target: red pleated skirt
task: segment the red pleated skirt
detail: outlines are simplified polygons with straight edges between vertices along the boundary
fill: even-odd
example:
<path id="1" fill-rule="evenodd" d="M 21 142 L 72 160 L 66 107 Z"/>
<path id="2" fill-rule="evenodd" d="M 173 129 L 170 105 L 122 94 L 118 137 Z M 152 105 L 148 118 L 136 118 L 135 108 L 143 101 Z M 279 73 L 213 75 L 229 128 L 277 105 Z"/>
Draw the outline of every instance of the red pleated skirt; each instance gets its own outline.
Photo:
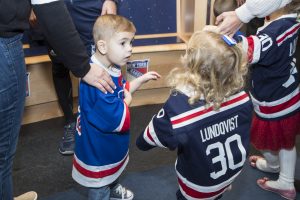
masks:
<path id="1" fill-rule="evenodd" d="M 278 151 L 281 149 L 292 149 L 295 145 L 296 135 L 300 133 L 300 112 L 293 115 L 283 119 L 271 121 L 264 120 L 254 115 L 251 128 L 251 142 L 254 147 L 259 150 L 265 150 Z"/>

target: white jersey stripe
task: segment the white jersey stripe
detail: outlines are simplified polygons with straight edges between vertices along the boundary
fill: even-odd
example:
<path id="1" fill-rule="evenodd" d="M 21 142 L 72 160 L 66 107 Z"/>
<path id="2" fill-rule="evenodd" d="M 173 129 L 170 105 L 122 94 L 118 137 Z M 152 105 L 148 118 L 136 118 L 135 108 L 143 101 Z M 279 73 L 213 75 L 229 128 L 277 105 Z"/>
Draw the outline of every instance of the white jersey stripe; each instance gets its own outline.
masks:
<path id="1" fill-rule="evenodd" d="M 129 159 L 129 157 L 127 156 L 125 161 L 121 168 L 113 174 L 109 176 L 107 176 L 100 178 L 92 178 L 85 176 L 78 171 L 73 164 L 72 175 L 73 179 L 80 184 L 86 187 L 92 187 L 97 188 L 102 187 L 106 185 L 110 184 L 116 180 L 121 174 L 124 170 L 128 163 Z"/>
<path id="2" fill-rule="evenodd" d="M 154 141 L 157 146 L 164 148 L 166 148 L 159 140 L 156 133 L 154 129 L 153 123 L 153 119 L 152 119 L 149 124 L 149 132 Z"/>
<path id="3" fill-rule="evenodd" d="M 254 109 L 257 114 L 263 118 L 269 119 L 274 118 L 280 117 L 288 114 L 296 110 L 300 107 L 300 102 L 299 100 L 294 103 L 293 105 L 289 105 L 289 107 L 284 107 L 276 112 L 264 112 L 262 111 L 268 109 L 271 110 L 273 106 L 274 107 L 278 107 L 281 108 L 280 105 L 285 103 L 287 102 L 296 96 L 299 95 L 300 91 L 299 87 L 297 87 L 293 92 L 282 98 L 278 100 L 271 102 L 267 102 L 263 101 L 261 102 L 254 98 L 253 95 L 250 94 L 254 105 Z"/>
<path id="4" fill-rule="evenodd" d="M 149 127 L 148 125 L 144 131 L 143 136 L 143 137 L 145 141 L 149 144 L 153 146 L 156 146 L 154 142 L 153 140 L 152 142 L 153 139 L 150 134 L 149 131 Z"/>
<path id="5" fill-rule="evenodd" d="M 242 92 L 237 95 L 229 99 L 226 102 L 222 103 L 226 106 L 221 106 L 221 108 L 217 111 L 213 111 L 212 106 L 208 108 L 204 106 L 201 107 L 181 114 L 171 118 L 172 125 L 173 129 L 180 128 L 191 124 L 218 113 L 219 113 L 223 112 L 227 110 L 243 104 L 248 101 L 249 101 L 249 97 L 247 96 L 245 92 Z M 226 103 L 232 101 L 234 101 L 227 105 Z M 236 101 L 235 100 L 235 99 L 240 99 Z M 245 95 L 244 97 L 242 96 Z M 178 121 L 180 122 L 175 122 Z"/>
<path id="6" fill-rule="evenodd" d="M 99 166 L 94 166 L 88 165 L 84 163 L 81 160 L 80 161 L 74 153 L 74 158 L 79 165 L 83 168 L 90 171 L 95 172 L 97 172 L 111 169 L 117 166 L 125 160 L 128 156 L 128 153 L 130 152 L 127 152 L 124 158 L 120 161 L 119 162 L 107 165 Z"/>
<path id="7" fill-rule="evenodd" d="M 233 181 L 242 171 L 242 170 L 239 171 L 229 179 L 217 185 L 211 186 L 203 186 L 197 185 L 189 181 L 184 177 L 176 170 L 177 175 L 180 180 L 188 187 L 196 191 L 203 193 L 212 193 L 220 190 L 225 187 L 230 185 Z M 176 163 L 177 165 L 177 160 Z"/>
<path id="8" fill-rule="evenodd" d="M 32 5 L 43 4 L 54 2 L 59 0 L 31 0 Z"/>
<path id="9" fill-rule="evenodd" d="M 125 120 L 127 116 L 127 109 L 128 109 L 126 104 L 124 101 L 123 113 L 122 118 L 119 125 L 113 132 L 120 132 L 122 129 L 124 125 Z"/>
<path id="10" fill-rule="evenodd" d="M 284 41 L 285 41 L 289 38 L 293 37 L 296 33 L 297 34 L 299 27 L 300 29 L 300 24 L 298 23 L 294 25 L 280 35 L 276 38 L 276 41 L 279 47 Z"/>

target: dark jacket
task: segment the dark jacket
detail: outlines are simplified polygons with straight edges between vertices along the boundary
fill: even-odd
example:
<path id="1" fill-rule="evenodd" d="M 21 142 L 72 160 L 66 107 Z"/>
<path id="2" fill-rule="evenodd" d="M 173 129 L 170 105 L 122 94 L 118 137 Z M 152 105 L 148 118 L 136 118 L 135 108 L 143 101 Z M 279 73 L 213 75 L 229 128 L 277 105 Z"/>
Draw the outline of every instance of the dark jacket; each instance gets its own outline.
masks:
<path id="1" fill-rule="evenodd" d="M 71 18 L 63 2 L 64 1 L 50 0 L 50 3 L 40 3 L 32 6 L 33 9 L 42 28 L 43 32 L 47 39 L 47 40 L 56 52 L 61 56 L 64 63 L 76 77 L 84 77 L 90 69 L 89 61 L 89 57 L 86 52 L 86 50 L 75 28 Z M 0 37 L 11 37 L 22 32 L 29 27 L 28 23 L 31 5 L 29 0 L 0 0 Z"/>
<path id="2" fill-rule="evenodd" d="M 0 37 L 10 37 L 22 32 L 26 29 L 28 28 L 28 22 L 30 11 L 30 0 L 1 0 L 0 3 Z"/>

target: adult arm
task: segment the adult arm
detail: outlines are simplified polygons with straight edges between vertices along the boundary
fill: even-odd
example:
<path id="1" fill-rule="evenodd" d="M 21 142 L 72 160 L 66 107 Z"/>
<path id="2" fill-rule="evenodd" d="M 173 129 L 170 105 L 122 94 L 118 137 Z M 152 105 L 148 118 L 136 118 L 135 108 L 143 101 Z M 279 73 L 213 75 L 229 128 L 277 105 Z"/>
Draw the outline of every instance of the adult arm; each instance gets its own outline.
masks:
<path id="1" fill-rule="evenodd" d="M 44 34 L 48 41 L 56 52 L 61 56 L 64 63 L 71 71 L 76 77 L 80 77 L 89 84 L 98 88 L 104 92 L 108 91 L 113 92 L 112 88 L 116 87 L 115 86 L 107 72 L 94 64 L 90 65 L 88 56 L 85 50 L 85 48 L 77 32 L 70 16 L 63 2 L 58 0 L 32 0 L 33 9 L 42 28 Z"/>
<path id="2" fill-rule="evenodd" d="M 231 36 L 241 27 L 243 23 L 248 23 L 252 18 L 257 17 L 261 18 L 267 16 L 276 10 L 286 5 L 288 3 L 292 1 L 290 0 L 247 0 L 245 3 L 234 11 L 226 12 L 223 13 L 216 18 L 216 24 L 219 25 L 219 28 L 222 34 L 230 35 Z"/>

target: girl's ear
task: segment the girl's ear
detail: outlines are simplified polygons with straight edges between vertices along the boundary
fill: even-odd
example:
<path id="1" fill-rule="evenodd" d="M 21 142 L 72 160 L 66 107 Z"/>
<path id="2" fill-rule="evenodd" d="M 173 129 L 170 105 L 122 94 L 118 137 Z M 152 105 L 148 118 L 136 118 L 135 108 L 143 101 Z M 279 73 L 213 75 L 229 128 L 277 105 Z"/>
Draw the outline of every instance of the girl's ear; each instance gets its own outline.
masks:
<path id="1" fill-rule="evenodd" d="M 106 41 L 102 40 L 98 40 L 100 41 L 97 41 L 97 45 L 96 43 L 98 51 L 103 55 L 105 55 L 107 52 L 107 48 Z"/>

